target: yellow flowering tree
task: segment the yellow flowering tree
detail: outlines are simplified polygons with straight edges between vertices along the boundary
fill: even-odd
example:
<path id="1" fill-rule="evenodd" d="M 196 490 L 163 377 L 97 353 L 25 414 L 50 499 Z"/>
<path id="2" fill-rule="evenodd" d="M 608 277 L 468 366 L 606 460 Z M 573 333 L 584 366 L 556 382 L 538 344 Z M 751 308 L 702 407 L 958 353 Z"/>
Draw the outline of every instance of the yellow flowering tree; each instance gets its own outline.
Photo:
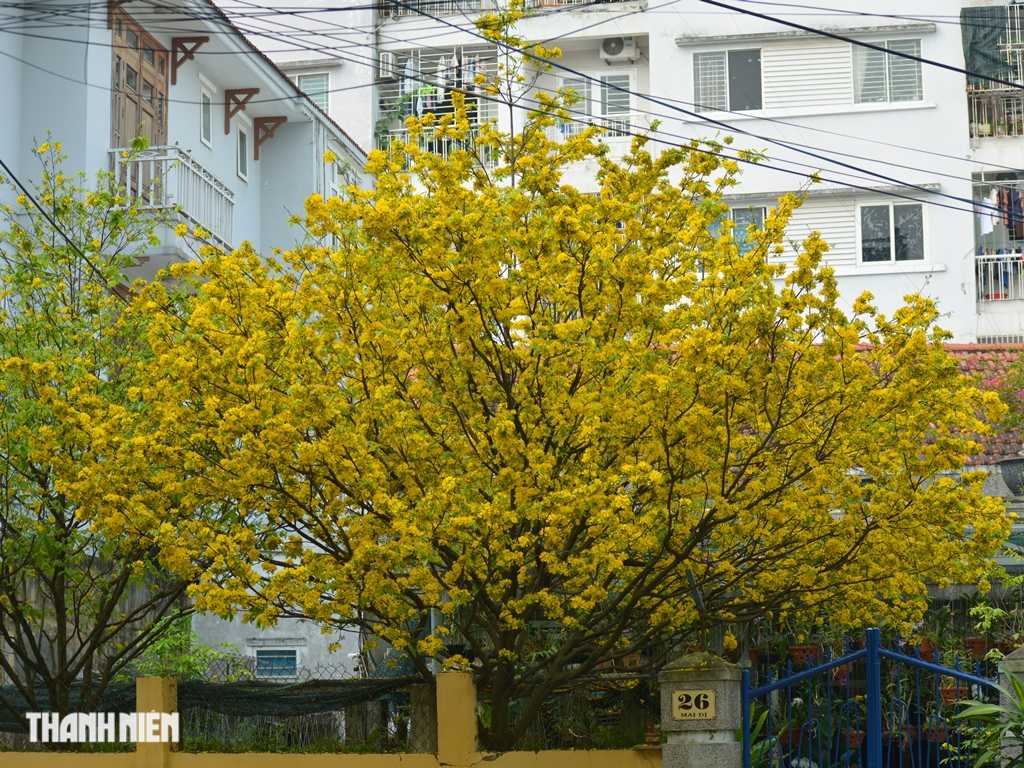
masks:
<path id="1" fill-rule="evenodd" d="M 159 566 L 152 538 L 141 536 L 111 538 L 94 529 L 85 509 L 61 489 L 97 460 L 90 443 L 118 426 L 69 407 L 74 400 L 99 410 L 108 403 L 125 401 L 144 350 L 136 341 L 145 337 L 140 315 L 125 314 L 123 270 L 153 242 L 155 220 L 138 200 L 128 200 L 105 173 L 91 189 L 82 174 L 66 178 L 61 168 L 60 144 L 47 142 L 36 149 L 42 164 L 41 180 L 26 194 L 9 179 L 0 179 L 13 193 L 17 204 L 0 206 L 0 425 L 0 669 L 33 711 L 91 711 L 109 682 L 182 615 L 185 581 Z M 17 704 L 0 693 L 0 705 L 16 713 Z"/>
<path id="2" fill-rule="evenodd" d="M 481 711 L 481 740 L 487 749 L 506 750 L 517 742 L 549 696 L 608 662 L 638 653 L 650 668 L 699 625 L 742 623 L 770 613 L 827 614 L 847 628 L 883 619 L 902 627 L 922 615 L 928 582 L 978 582 L 1009 527 L 1000 503 L 983 495 L 980 474 L 959 473 L 986 412 L 999 415 L 998 400 L 971 387 L 944 351 L 934 304 L 915 295 L 890 318 L 877 312 L 866 294 L 844 315 L 832 271 L 821 263 L 827 246 L 816 233 L 784 261 L 785 225 L 801 197 L 786 194 L 743 248 L 735 241 L 723 196 L 737 182 L 738 164 L 727 143 L 693 143 L 652 156 L 642 138 L 620 162 L 612 161 L 593 128 L 559 140 L 558 124 L 571 119 L 572 94 L 544 96 L 518 136 L 483 125 L 474 141 L 466 114 L 408 120 L 412 139 L 370 156 L 375 189 L 306 201 L 307 244 L 272 260 L 244 247 L 173 268 L 185 290 L 149 285 L 130 309 L 147 323 L 152 357 L 142 362 L 132 401 L 109 406 L 103 420 L 119 428 L 92 441 L 98 459 L 64 488 L 113 536 L 154 535 L 166 564 L 197 583 L 197 607 L 225 614 L 240 609 L 259 624 L 297 615 L 331 626 L 359 626 L 407 654 L 428 681 L 437 663 L 472 669 L 487 704 Z M 563 182 L 570 165 L 597 159 L 599 194 L 584 193 Z M 500 43 L 508 25 L 500 17 L 481 24 Z M 446 157 L 421 151 L 421 146 L 444 146 Z"/>

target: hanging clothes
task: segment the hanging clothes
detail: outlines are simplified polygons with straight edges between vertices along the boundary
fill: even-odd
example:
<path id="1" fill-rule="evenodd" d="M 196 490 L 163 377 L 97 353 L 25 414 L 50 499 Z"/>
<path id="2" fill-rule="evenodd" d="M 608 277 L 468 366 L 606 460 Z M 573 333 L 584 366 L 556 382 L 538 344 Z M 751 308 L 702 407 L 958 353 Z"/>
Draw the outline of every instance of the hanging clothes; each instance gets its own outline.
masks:
<path id="1" fill-rule="evenodd" d="M 446 85 L 446 74 L 448 65 L 446 56 L 442 55 L 438 60 L 435 71 L 435 83 L 438 89 L 436 103 L 436 107 L 440 108 L 445 101 L 447 96 Z"/>
<path id="2" fill-rule="evenodd" d="M 402 79 L 399 86 L 399 114 L 404 117 L 413 113 L 413 95 L 418 89 L 418 84 L 416 80 L 416 68 L 413 57 L 409 57 L 404 66 Z"/>
<path id="3" fill-rule="evenodd" d="M 483 89 L 476 81 L 476 77 L 482 73 L 479 54 L 474 56 L 473 63 L 473 92 L 479 95 L 483 93 Z"/>
<path id="4" fill-rule="evenodd" d="M 975 203 L 974 209 L 978 220 L 979 230 L 980 237 L 985 237 L 993 232 L 993 227 L 992 218 L 988 206 L 987 201 L 983 200 Z"/>

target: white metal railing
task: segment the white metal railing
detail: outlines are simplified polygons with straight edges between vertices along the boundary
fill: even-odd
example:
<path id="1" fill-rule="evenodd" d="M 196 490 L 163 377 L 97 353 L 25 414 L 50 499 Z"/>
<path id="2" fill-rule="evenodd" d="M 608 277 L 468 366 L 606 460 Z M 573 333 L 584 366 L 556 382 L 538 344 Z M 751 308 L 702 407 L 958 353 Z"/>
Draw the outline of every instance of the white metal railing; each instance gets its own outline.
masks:
<path id="1" fill-rule="evenodd" d="M 529 8 L 552 7 L 587 5 L 596 5 L 625 2 L 632 2 L 637 0 L 525 0 L 524 7 Z"/>
<path id="2" fill-rule="evenodd" d="M 478 154 L 486 168 L 495 166 L 495 160 L 490 153 L 490 147 L 477 147 L 476 140 L 479 134 L 476 129 L 470 129 L 463 140 L 437 137 L 433 130 L 424 130 L 416 138 L 415 142 L 421 152 L 427 152 L 439 155 L 447 160 L 453 151 L 463 150 Z M 379 138 L 378 143 L 378 149 L 388 149 L 393 141 L 397 140 L 407 144 L 413 141 L 410 131 L 404 129 L 390 131 Z"/>
<path id="3" fill-rule="evenodd" d="M 112 171 L 117 184 L 125 188 L 132 197 L 143 199 L 149 208 L 166 209 L 177 207 L 179 215 L 188 222 L 209 231 L 220 244 L 231 248 L 233 244 L 233 191 L 179 146 L 157 146 L 135 153 L 125 149 L 110 149 Z"/>
<path id="4" fill-rule="evenodd" d="M 976 256 L 976 281 L 979 301 L 1024 300 L 1024 254 L 1018 251 L 1017 253 L 991 256 Z"/>
<path id="5" fill-rule="evenodd" d="M 388 0 L 380 0 L 379 9 L 381 17 L 394 17 L 428 15 L 447 15 L 465 12 L 492 11 L 497 9 L 497 3 L 493 0 L 402 0 L 401 4 Z"/>
<path id="6" fill-rule="evenodd" d="M 981 90 L 968 93 L 971 138 L 1024 136 L 1024 95 L 1020 91 L 1008 90 Z"/>

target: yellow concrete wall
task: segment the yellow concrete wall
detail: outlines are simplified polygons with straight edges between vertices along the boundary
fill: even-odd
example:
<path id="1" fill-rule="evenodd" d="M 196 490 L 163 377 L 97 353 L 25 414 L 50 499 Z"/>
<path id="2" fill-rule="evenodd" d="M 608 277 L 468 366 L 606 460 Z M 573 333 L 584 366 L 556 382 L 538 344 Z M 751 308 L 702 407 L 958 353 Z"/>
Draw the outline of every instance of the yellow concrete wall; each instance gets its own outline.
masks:
<path id="1" fill-rule="evenodd" d="M 305 754 L 283 753 L 278 754 L 252 753 L 226 754 L 198 753 L 170 753 L 166 768 L 443 768 L 434 754 Z M 510 752 L 494 756 L 477 753 L 472 756 L 472 765 L 494 768 L 661 768 L 661 751 L 637 750 Z M 137 753 L 98 754 L 67 754 L 48 752 L 0 752 L 0 768 L 143 768 L 143 761 Z M 468 764 L 457 768 L 470 768 Z"/>
<path id="2" fill-rule="evenodd" d="M 54 752 L 0 752 L 0 768 L 428 768 L 485 766 L 489 768 L 662 768 L 661 750 L 649 748 L 630 750 L 513 752 L 494 755 L 477 753 L 476 693 L 470 673 L 453 672 L 437 675 L 438 754 L 342 754 L 248 753 L 228 754 L 171 752 L 168 744 L 138 744 L 135 753 L 95 754 L 73 754 Z M 176 711 L 176 687 L 172 679 L 137 679 L 137 705 L 139 711 Z"/>

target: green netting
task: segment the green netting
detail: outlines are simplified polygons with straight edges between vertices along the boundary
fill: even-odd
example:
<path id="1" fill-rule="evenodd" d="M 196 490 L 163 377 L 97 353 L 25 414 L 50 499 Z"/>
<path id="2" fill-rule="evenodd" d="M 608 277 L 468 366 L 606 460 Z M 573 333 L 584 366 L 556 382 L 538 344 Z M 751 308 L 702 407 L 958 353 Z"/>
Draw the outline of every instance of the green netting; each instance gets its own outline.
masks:
<path id="1" fill-rule="evenodd" d="M 972 74 L 1002 79 L 1008 78 L 1010 74 L 1010 66 L 1000 48 L 1001 37 L 1007 32 L 1007 7 L 1003 5 L 996 6 L 965 8 L 961 9 L 961 21 L 962 41 L 965 60 L 965 69 Z M 969 75 L 968 80 L 971 85 L 984 85 L 986 81 Z"/>
<path id="2" fill-rule="evenodd" d="M 320 714 L 338 711 L 350 706 L 378 700 L 395 694 L 408 686 L 422 681 L 419 677 L 407 675 L 393 678 L 326 680 L 314 680 L 291 684 L 256 681 L 234 682 L 209 682 L 197 680 L 179 681 L 178 686 L 178 711 L 185 712 L 192 709 L 209 711 L 236 717 L 264 716 L 285 717 Z M 21 714 L 30 711 L 29 705 L 13 685 L 2 685 L 0 689 L 0 732 L 25 733 L 24 729 L 11 710 Z M 101 712 L 136 712 L 134 682 L 110 686 L 94 710 Z M 48 697 L 44 694 L 37 697 L 37 710 L 52 711 Z M 80 688 L 72 688 L 70 699 L 73 711 L 79 711 Z"/>

